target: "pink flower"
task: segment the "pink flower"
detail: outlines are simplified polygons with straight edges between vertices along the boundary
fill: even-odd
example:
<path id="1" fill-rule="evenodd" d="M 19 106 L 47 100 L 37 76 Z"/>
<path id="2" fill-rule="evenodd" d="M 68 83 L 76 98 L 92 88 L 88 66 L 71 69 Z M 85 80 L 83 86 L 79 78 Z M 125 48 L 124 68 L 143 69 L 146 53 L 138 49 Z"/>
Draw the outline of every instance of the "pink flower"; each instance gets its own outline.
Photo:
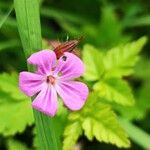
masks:
<path id="1" fill-rule="evenodd" d="M 88 95 L 88 87 L 84 84 L 80 82 L 76 81 L 73 81 L 73 79 L 79 77 L 83 74 L 84 70 L 84 66 L 82 62 L 78 57 L 71 53 L 67 52 L 57 60 L 54 51 L 47 50 L 43 50 L 41 51 L 33 54 L 28 58 L 27 62 L 30 64 L 36 65 L 38 70 L 34 73 L 28 72 L 21 72 L 19 78 L 19 85 L 21 90 L 28 96 L 32 96 L 36 94 L 38 94 L 36 98 L 33 100 L 32 104 L 33 108 L 46 114 L 50 116 L 54 116 L 56 114 L 57 110 L 57 93 L 59 94 L 63 101 L 66 106 L 71 110 L 77 110 L 81 109 L 85 102 Z"/>

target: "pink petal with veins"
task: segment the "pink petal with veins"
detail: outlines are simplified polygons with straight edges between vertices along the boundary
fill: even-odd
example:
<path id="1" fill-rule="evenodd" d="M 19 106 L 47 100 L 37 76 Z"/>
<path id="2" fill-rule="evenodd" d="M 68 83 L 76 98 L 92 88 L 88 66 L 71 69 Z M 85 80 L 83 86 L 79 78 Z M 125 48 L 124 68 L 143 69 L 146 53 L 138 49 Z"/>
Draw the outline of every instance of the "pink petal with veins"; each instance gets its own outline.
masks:
<path id="1" fill-rule="evenodd" d="M 56 63 L 56 56 L 54 52 L 49 50 L 43 50 L 39 52 L 37 52 L 35 53 L 30 56 L 27 61 L 28 61 L 29 65 L 30 64 L 36 65 L 38 69 L 38 73 L 42 74 L 47 75 L 49 74 L 53 67 L 55 67 Z"/>
<path id="2" fill-rule="evenodd" d="M 37 110 L 44 113 L 45 114 L 50 116 L 54 116 L 56 114 L 57 110 L 57 96 L 56 91 L 53 86 L 45 86 L 37 96 L 32 103 L 32 107 Z"/>
<path id="3" fill-rule="evenodd" d="M 61 82 L 60 80 L 60 83 L 56 85 L 56 89 L 58 93 L 67 107 L 72 110 L 77 110 L 81 109 L 84 104 L 86 99 L 88 95 L 88 87 L 83 83 L 75 81 L 63 81 Z"/>
<path id="4" fill-rule="evenodd" d="M 71 53 L 67 52 L 65 52 L 63 56 L 59 58 L 58 63 L 55 70 L 55 73 L 60 73 L 63 75 L 60 78 L 63 80 L 70 80 L 81 76 L 84 72 L 84 65 L 82 61 L 75 55 Z"/>
<path id="5" fill-rule="evenodd" d="M 21 72 L 19 76 L 19 86 L 22 91 L 28 96 L 32 96 L 34 95 L 42 89 L 42 85 L 44 78 L 43 76 L 38 74 L 27 72 Z"/>

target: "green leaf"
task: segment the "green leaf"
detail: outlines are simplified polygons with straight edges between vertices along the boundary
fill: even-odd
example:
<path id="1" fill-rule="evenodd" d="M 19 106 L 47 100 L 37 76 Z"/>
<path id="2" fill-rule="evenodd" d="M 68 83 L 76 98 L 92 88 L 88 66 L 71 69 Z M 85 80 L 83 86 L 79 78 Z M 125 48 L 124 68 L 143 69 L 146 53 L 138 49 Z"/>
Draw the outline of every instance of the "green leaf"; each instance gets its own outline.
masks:
<path id="1" fill-rule="evenodd" d="M 113 7 L 109 5 L 102 5 L 101 9 L 99 10 L 100 14 L 100 18 L 97 17 L 98 23 L 95 23 L 94 21 L 93 25 L 91 21 L 91 23 L 87 23 L 84 25 L 83 25 L 82 29 L 87 38 L 85 39 L 87 39 L 89 43 L 93 43 L 95 46 L 105 48 L 110 48 L 115 46 L 121 43 L 127 43 L 125 42 L 129 41 L 130 37 L 125 35 L 123 32 L 124 31 L 124 27 L 122 24 L 122 23 L 119 18 L 116 14 L 114 7 Z"/>
<path id="2" fill-rule="evenodd" d="M 2 17 L 0 17 L 0 29 L 2 26 L 5 22 L 12 11 L 13 10 L 13 6 L 11 6 L 6 14 Z"/>
<path id="3" fill-rule="evenodd" d="M 77 141 L 79 137 L 82 133 L 82 129 L 80 123 L 79 122 L 75 122 L 71 124 L 70 124 L 67 126 L 66 127 L 64 133 L 64 138 L 65 138 L 63 142 L 63 150 L 69 150 L 74 146 Z"/>
<path id="4" fill-rule="evenodd" d="M 109 78 L 111 79 L 107 79 L 100 82 L 97 82 L 94 86 L 94 90 L 98 91 L 99 96 L 109 101 L 119 103 L 117 104 L 125 105 L 129 106 L 134 104 L 134 98 L 131 90 L 129 86 L 126 81 L 120 79 L 114 78 Z"/>
<path id="5" fill-rule="evenodd" d="M 4 29 L 6 29 L 10 28 L 10 30 L 16 30 L 17 28 L 17 23 L 15 19 L 9 15 L 5 21 L 5 22 L 2 23 L 6 25 L 3 26 L 2 24 L 1 28 L 3 28 L 3 32 L 9 33 L 7 32 L 9 31 L 4 31 Z M 0 14 L 0 18 L 4 18 L 5 14 L 1 13 Z"/>
<path id="6" fill-rule="evenodd" d="M 13 135 L 19 132 L 23 132 L 25 130 L 26 126 L 31 125 L 34 123 L 33 115 L 31 107 L 31 102 L 25 96 L 24 99 L 17 100 L 17 101 L 13 98 L 7 93 L 5 93 L 1 91 L 0 94 L 0 123 L 0 133 L 4 135 L 4 136 L 8 136 Z"/>
<path id="7" fill-rule="evenodd" d="M 99 39 L 99 44 L 102 44 L 100 45 L 106 48 L 111 47 L 112 47 L 121 43 L 124 43 L 128 41 L 129 39 L 129 37 L 124 34 L 123 33 L 124 28 L 121 21 L 117 18 L 119 18 L 116 13 L 114 7 L 113 7 L 110 5 L 104 5 L 101 9 L 101 16 L 99 24 L 97 28 L 95 28 L 95 32 L 97 33 L 97 37 L 95 37 Z"/>
<path id="8" fill-rule="evenodd" d="M 18 132 L 23 132 L 25 129 L 27 125 L 29 125 L 33 124 L 34 121 L 31 107 L 31 103 L 27 97 L 19 90 L 18 85 L 18 77 L 16 73 L 13 73 L 10 75 L 6 73 L 2 73 L 4 74 L 0 74 L 0 117 L 0 133 L 1 133 L 6 136 L 15 134 Z"/>
<path id="9" fill-rule="evenodd" d="M 102 58 L 102 54 L 95 48 L 92 46 L 87 44 L 87 45 L 84 46 L 83 53 L 83 60 L 86 67 L 85 73 L 84 76 L 85 79 L 88 80 L 92 81 L 100 79 L 101 76 L 104 71 L 104 67 Z"/>
<path id="10" fill-rule="evenodd" d="M 120 105 L 115 105 L 113 106 L 117 111 L 118 112 L 125 118 L 129 120 L 138 120 L 145 119 L 143 118 L 147 115 L 149 108 L 150 110 L 150 102 L 149 104 L 150 96 L 150 91 L 149 93 L 150 87 L 150 82 L 148 81 L 146 81 L 146 82 L 142 84 L 142 86 L 134 93 L 138 93 L 136 95 L 136 102 L 134 106 L 132 107 L 123 107 Z"/>
<path id="11" fill-rule="evenodd" d="M 139 26 L 137 27 L 144 26 L 150 26 L 150 15 L 146 15 L 142 16 L 138 16 L 137 18 L 133 18 L 132 20 L 127 22 L 126 26 L 129 27 L 134 27 Z"/>
<path id="12" fill-rule="evenodd" d="M 29 148 L 27 148 L 27 146 L 23 143 L 13 139 L 9 139 L 7 143 L 8 150 L 29 150 Z"/>
<path id="13" fill-rule="evenodd" d="M 18 83 L 18 75 L 16 73 L 6 74 L 8 73 L 4 73 L 0 74 L 0 90 L 6 93 L 15 100 L 19 100 L 19 101 L 23 99 L 25 99 L 30 100 L 19 90 Z"/>
<path id="14" fill-rule="evenodd" d="M 119 105 L 114 105 L 113 107 L 120 115 L 121 116 L 124 118 L 126 118 L 128 120 L 140 120 L 144 118 L 145 114 L 146 111 L 141 109 L 138 103 L 138 101 L 136 101 L 135 105 L 131 107 L 126 107 Z"/>
<path id="15" fill-rule="evenodd" d="M 112 49 L 107 52 L 105 57 L 104 59 L 104 63 L 106 71 L 106 77 L 120 77 L 129 75 L 133 73 L 133 68 L 139 57 L 138 55 L 145 43 L 146 43 L 147 39 L 146 37 L 143 37 L 134 42 L 126 44 L 127 45 L 117 47 Z"/>
<path id="16" fill-rule="evenodd" d="M 130 145 L 130 143 L 127 137 L 127 135 L 118 122 L 116 116 L 109 105 L 101 103 L 97 96 L 97 93 L 91 93 L 83 109 L 79 111 L 69 114 L 69 125 L 70 129 L 66 128 L 65 131 L 66 132 L 68 133 L 64 140 L 65 142 L 65 147 L 69 142 L 71 137 L 71 140 L 75 135 L 75 137 L 79 136 L 79 134 L 81 129 L 81 127 L 84 132 L 85 136 L 90 140 L 93 140 L 94 136 L 98 141 L 102 142 L 114 144 L 119 147 L 129 147 Z M 66 147 L 66 150 L 68 150 L 71 148 L 70 147 L 67 149 Z M 78 134 L 77 136 L 77 131 L 80 131 Z M 77 140 L 77 138 L 75 142 L 74 140 L 74 144 Z M 72 132 L 69 130 L 73 130 Z"/>

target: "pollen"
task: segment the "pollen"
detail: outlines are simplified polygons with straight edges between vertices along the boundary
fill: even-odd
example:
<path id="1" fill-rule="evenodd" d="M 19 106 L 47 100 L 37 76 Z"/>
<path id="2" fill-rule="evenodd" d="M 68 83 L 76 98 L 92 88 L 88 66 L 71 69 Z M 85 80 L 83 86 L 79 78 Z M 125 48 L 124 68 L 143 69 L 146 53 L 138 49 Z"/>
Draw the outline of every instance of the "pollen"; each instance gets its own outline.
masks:
<path id="1" fill-rule="evenodd" d="M 58 75 L 60 78 L 62 76 L 62 72 L 59 72 Z"/>
<path id="2" fill-rule="evenodd" d="M 50 75 L 51 76 L 47 76 L 46 82 L 50 84 L 54 85 L 56 80 L 55 77 L 54 77 Z"/>

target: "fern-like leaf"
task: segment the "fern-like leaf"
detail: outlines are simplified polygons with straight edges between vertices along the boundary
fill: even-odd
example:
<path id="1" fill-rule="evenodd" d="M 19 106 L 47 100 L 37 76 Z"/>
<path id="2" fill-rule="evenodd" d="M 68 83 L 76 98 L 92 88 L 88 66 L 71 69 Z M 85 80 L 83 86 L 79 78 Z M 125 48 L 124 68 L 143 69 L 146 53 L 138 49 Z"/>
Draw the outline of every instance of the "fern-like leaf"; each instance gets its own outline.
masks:
<path id="1" fill-rule="evenodd" d="M 11 96 L 14 100 L 19 100 L 27 98 L 19 89 L 18 84 L 18 77 L 17 72 L 16 74 L 15 72 L 10 74 L 4 73 L 0 74 L 0 90 L 6 93 Z"/>
<path id="2" fill-rule="evenodd" d="M 118 103 L 119 104 L 127 106 L 131 106 L 133 105 L 135 101 L 131 90 L 127 82 L 123 80 L 116 78 L 111 78 L 104 80 L 100 82 L 98 82 L 94 85 L 94 89 L 97 91 L 98 91 L 99 96 L 109 101 Z"/>
<path id="3" fill-rule="evenodd" d="M 82 133 L 82 129 L 79 121 L 76 122 L 74 122 L 70 124 L 65 128 L 64 135 L 65 138 L 63 142 L 63 150 L 70 150 L 73 146 L 73 144 L 74 146 L 79 137 Z"/>
<path id="4" fill-rule="evenodd" d="M 73 141 L 73 144 L 71 144 L 71 146 L 75 143 L 82 132 L 81 131 L 83 130 L 85 135 L 89 140 L 93 140 L 93 138 L 96 138 L 98 141 L 108 143 L 114 144 L 119 147 L 129 147 L 130 145 L 130 143 L 127 137 L 127 135 L 126 133 L 120 125 L 117 120 L 115 113 L 112 111 L 110 106 L 99 101 L 97 94 L 93 93 L 89 95 L 89 97 L 86 104 L 83 109 L 77 112 L 72 112 L 74 113 L 69 114 L 69 125 L 66 127 L 65 132 L 68 132 L 70 133 L 68 134 L 65 133 L 64 140 L 64 147 L 66 147 L 66 149 L 64 150 L 70 150 L 71 148 L 72 147 L 67 147 L 69 142 Z M 74 139 L 75 136 L 75 140 L 71 140 Z"/>
<path id="5" fill-rule="evenodd" d="M 147 39 L 146 37 L 143 37 L 138 40 L 134 42 L 126 44 L 127 45 L 116 47 L 112 49 L 107 52 L 105 57 L 104 58 L 104 62 L 106 73 L 105 77 L 120 77 L 129 75 L 133 73 L 133 68 L 139 57 L 138 55 L 145 43 L 146 43 Z"/>
<path id="6" fill-rule="evenodd" d="M 22 93 L 19 90 L 17 81 L 16 74 L 11 75 L 7 74 L 3 74 L 1 75 L 0 76 L 0 116 L 0 133 L 4 135 L 4 136 L 8 136 L 16 134 L 18 132 L 23 132 L 27 125 L 30 125 L 34 123 L 34 121 L 31 107 L 31 103 L 27 97 Z M 1 83 L 3 82 L 4 84 Z"/>
<path id="7" fill-rule="evenodd" d="M 101 76 L 104 71 L 104 67 L 102 57 L 102 53 L 100 52 L 92 46 L 87 44 L 87 45 L 84 46 L 83 55 L 83 60 L 86 67 L 84 77 L 86 80 L 95 81 L 93 80 L 98 80 Z"/>
<path id="8" fill-rule="evenodd" d="M 29 148 L 23 143 L 19 141 L 13 139 L 9 139 L 7 143 L 7 146 L 8 150 L 29 150 Z"/>

